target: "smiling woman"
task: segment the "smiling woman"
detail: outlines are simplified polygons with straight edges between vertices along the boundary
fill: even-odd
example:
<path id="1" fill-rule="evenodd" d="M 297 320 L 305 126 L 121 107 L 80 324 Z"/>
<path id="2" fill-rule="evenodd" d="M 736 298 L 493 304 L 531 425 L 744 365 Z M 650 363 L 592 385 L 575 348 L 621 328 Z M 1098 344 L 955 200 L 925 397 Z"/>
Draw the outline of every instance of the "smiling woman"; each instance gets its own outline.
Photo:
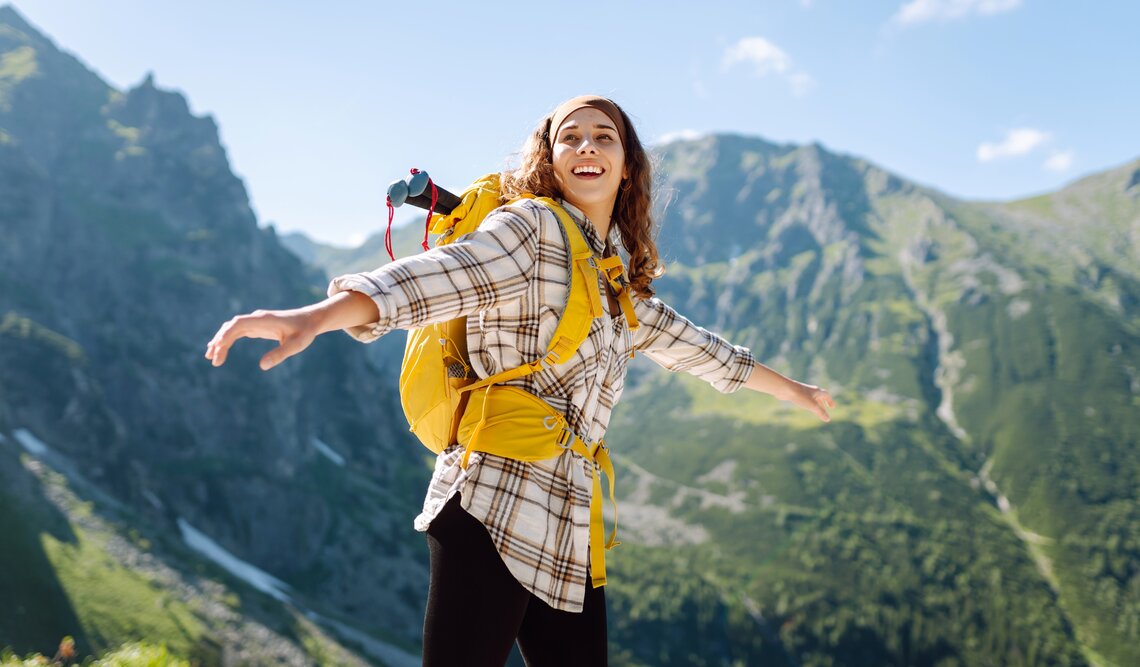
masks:
<path id="1" fill-rule="evenodd" d="M 569 200 L 577 202 L 579 207 L 594 222 L 603 237 L 608 230 L 609 220 L 620 184 L 628 178 L 628 171 L 625 167 L 623 145 L 610 119 L 596 108 L 584 107 L 571 113 L 559 128 L 554 143 L 554 171 L 564 196 Z"/>
<path id="2" fill-rule="evenodd" d="M 503 175 L 504 196 L 515 197 L 528 193 L 551 197 L 562 197 L 582 210 L 604 238 L 609 238 L 610 225 L 616 225 L 621 244 L 629 262 L 629 281 L 635 294 L 652 297 L 651 281 L 663 273 L 654 239 L 654 221 L 651 214 L 652 192 L 652 172 L 650 160 L 628 115 L 608 98 L 583 96 L 564 102 L 550 115 L 542 119 L 524 146 L 522 163 L 517 170 Z M 599 179 L 591 181 L 589 176 L 572 174 L 573 167 L 580 164 L 604 169 L 606 164 L 614 165 L 619 159 L 621 166 L 612 168 Z"/>
<path id="3" fill-rule="evenodd" d="M 725 394 L 745 387 L 791 401 L 827 422 L 832 400 L 825 390 L 791 380 L 756 362 L 749 351 L 697 326 L 654 297 L 651 282 L 663 273 L 652 234 L 650 161 L 627 115 L 609 99 L 588 95 L 568 100 L 540 122 L 526 143 L 520 168 L 501 175 L 503 206 L 487 216 L 475 231 L 417 256 L 402 259 L 370 272 L 337 277 L 330 283 L 328 300 L 307 307 L 237 316 L 222 326 L 205 353 L 215 366 L 223 364 L 230 346 L 241 337 L 272 338 L 281 344 L 261 359 L 266 370 L 306 348 L 321 333 L 341 329 L 367 343 L 396 328 L 416 328 L 465 316 L 467 353 L 460 364 L 475 387 L 486 384 L 455 417 L 461 426 L 440 452 L 416 528 L 426 532 L 431 556 L 431 576 L 424 630 L 424 665 L 503 665 L 515 640 L 528 665 L 605 665 L 607 656 L 603 527 L 600 508 L 600 471 L 612 478 L 604 437 L 613 408 L 622 394 L 628 359 L 638 351 L 668 370 L 692 373 Z M 596 313 L 578 346 L 553 363 L 527 364 L 548 357 L 551 341 L 562 332 L 562 315 L 578 303 L 568 282 L 582 261 L 593 267 L 622 267 L 619 247 L 629 259 L 628 283 L 612 274 L 595 288 Z M 537 409 L 496 412 L 496 396 L 524 397 L 523 404 Z M 534 456 L 530 441 L 538 438 L 550 455 Z M 599 303 L 602 290 L 608 290 L 609 312 Z M 581 260 L 570 250 L 585 244 Z M 566 425 L 551 431 L 547 420 Z M 631 311 L 621 316 L 619 300 Z"/>

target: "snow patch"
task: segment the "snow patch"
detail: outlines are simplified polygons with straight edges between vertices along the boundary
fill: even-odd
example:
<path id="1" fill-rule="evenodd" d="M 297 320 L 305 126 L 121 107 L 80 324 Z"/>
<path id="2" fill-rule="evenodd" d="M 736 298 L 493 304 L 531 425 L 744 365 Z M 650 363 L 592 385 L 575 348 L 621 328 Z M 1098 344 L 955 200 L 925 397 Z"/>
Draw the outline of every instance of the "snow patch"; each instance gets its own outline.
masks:
<path id="1" fill-rule="evenodd" d="M 1124 365 L 1124 369 L 1129 377 L 1131 394 L 1140 394 L 1140 373 L 1138 373 L 1136 368 L 1126 364 Z"/>
<path id="2" fill-rule="evenodd" d="M 345 458 L 332 449 L 332 448 L 317 437 L 312 437 L 312 443 L 315 448 L 337 465 L 343 467 L 346 462 Z"/>
<path id="3" fill-rule="evenodd" d="M 193 527 L 181 517 L 177 521 L 184 541 L 187 545 L 256 589 L 286 603 L 294 604 L 288 593 L 290 587 L 284 582 L 235 556 Z M 357 644 L 374 657 L 393 667 L 415 667 L 421 664 L 421 659 L 397 647 L 335 620 L 325 617 L 309 609 L 298 608 L 307 618 L 324 626 L 333 628 L 339 635 Z"/>
<path id="4" fill-rule="evenodd" d="M 979 277 L 981 273 L 989 273 L 996 279 L 998 290 L 1004 295 L 1009 296 L 1022 292 L 1026 287 L 1026 281 L 1015 271 L 1000 264 L 987 254 L 982 256 L 959 260 L 950 265 L 950 271 L 956 275 L 964 289 L 982 289 L 982 283 Z"/>
<path id="5" fill-rule="evenodd" d="M 1011 319 L 1018 319 L 1030 311 L 1031 307 L 1031 303 L 1028 301 L 1020 299 L 1014 299 L 1008 304 L 1007 311 Z"/>
<path id="6" fill-rule="evenodd" d="M 143 497 L 155 507 L 156 509 L 161 510 L 164 508 L 163 504 L 158 497 L 154 495 L 151 491 L 147 490 L 143 490 L 142 493 Z"/>
<path id="7" fill-rule="evenodd" d="M 365 651 L 391 667 L 419 667 L 422 663 L 421 658 L 412 655 L 399 648 L 375 638 L 345 624 L 319 615 L 308 610 L 305 615 L 312 620 L 332 628 L 343 637 L 360 645 Z"/>
<path id="8" fill-rule="evenodd" d="M 731 485 L 735 476 L 738 465 L 736 460 L 729 459 L 722 462 L 703 475 L 697 478 L 697 482 L 703 484 L 711 482 L 720 483 L 726 485 Z"/>
<path id="9" fill-rule="evenodd" d="M 232 574 L 257 589 L 283 602 L 292 602 L 287 593 L 289 589 L 288 585 L 254 566 L 241 560 L 213 541 L 203 533 L 197 530 L 180 517 L 177 521 L 184 542 L 192 549 L 200 553 Z"/>
<path id="10" fill-rule="evenodd" d="M 51 451 L 49 447 L 26 429 L 21 428 L 16 430 L 12 433 L 19 443 L 28 453 L 38 457 L 42 457 L 48 455 Z"/>

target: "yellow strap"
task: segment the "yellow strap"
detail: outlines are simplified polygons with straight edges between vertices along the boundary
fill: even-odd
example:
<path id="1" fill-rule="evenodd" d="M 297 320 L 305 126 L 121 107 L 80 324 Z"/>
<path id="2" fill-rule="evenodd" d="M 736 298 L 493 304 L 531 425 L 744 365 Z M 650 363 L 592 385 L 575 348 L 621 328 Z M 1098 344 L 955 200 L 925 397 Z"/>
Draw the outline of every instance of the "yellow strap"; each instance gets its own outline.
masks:
<path id="1" fill-rule="evenodd" d="M 611 255 L 611 256 L 598 259 L 597 262 L 598 268 L 606 271 L 608 278 L 612 279 L 619 275 L 624 274 L 624 268 L 619 255 Z"/>
<path id="2" fill-rule="evenodd" d="M 590 505 L 591 520 L 590 525 L 590 556 L 591 578 L 593 589 L 606 585 L 607 581 L 605 570 L 605 549 L 600 547 L 604 540 L 604 522 L 602 510 L 600 473 L 596 466 L 593 472 L 593 481 Z"/>
<path id="3" fill-rule="evenodd" d="M 589 315 L 591 319 L 602 316 L 605 312 L 602 304 L 601 293 L 598 283 L 592 255 L 575 260 L 575 279 L 580 279 L 584 281 L 590 307 Z"/>
<path id="4" fill-rule="evenodd" d="M 595 459 L 602 471 L 607 477 L 609 489 L 608 488 L 609 497 L 613 511 L 613 524 L 610 537 L 605 544 L 605 549 L 611 549 L 621 544 L 616 538 L 617 533 L 618 519 L 617 507 L 615 493 L 615 476 L 612 462 L 609 455 L 608 450 L 603 443 L 596 449 Z"/>
<path id="5" fill-rule="evenodd" d="M 605 551 L 622 544 L 616 539 L 617 527 L 617 508 L 615 495 L 613 466 L 604 443 L 596 447 L 593 456 L 581 440 L 576 436 L 571 449 L 594 463 L 593 480 L 590 507 L 591 520 L 590 525 L 591 579 L 594 588 L 606 585 L 607 581 L 605 571 Z M 605 540 L 604 521 L 602 509 L 603 500 L 600 476 L 603 472 L 607 476 L 609 487 L 609 498 L 614 511 L 614 521 L 609 540 Z"/>
<path id="6" fill-rule="evenodd" d="M 487 407 L 490 402 L 488 399 L 491 387 L 489 384 L 485 390 L 480 414 L 480 418 L 471 435 L 460 462 L 461 468 L 465 469 L 468 467 L 470 454 L 475 450 L 479 437 L 487 422 Z"/>
<path id="7" fill-rule="evenodd" d="M 572 259 L 567 306 L 552 336 L 549 348 L 542 358 L 512 369 L 506 370 L 462 388 L 460 392 L 471 391 L 521 378 L 550 366 L 562 363 L 571 357 L 588 335 L 591 322 L 604 313 L 596 273 L 592 251 L 575 223 L 560 205 L 548 198 L 535 198 L 553 211 L 565 230 Z M 584 288 L 589 312 L 583 314 L 573 312 L 581 302 L 580 294 Z"/>
<path id="8" fill-rule="evenodd" d="M 546 357 L 515 368 L 506 370 L 479 381 L 463 387 L 459 389 L 460 393 L 482 389 L 491 385 L 506 382 L 523 377 L 543 369 Z"/>
<path id="9" fill-rule="evenodd" d="M 639 329 L 639 322 L 636 316 L 628 285 L 621 290 L 617 294 L 620 306 L 626 318 L 627 324 L 630 331 L 635 331 Z"/>
<path id="10" fill-rule="evenodd" d="M 616 295 L 630 330 L 635 332 L 639 327 L 639 322 L 636 317 L 623 265 L 620 256 L 616 255 L 597 260 L 597 267 L 604 272 L 606 278 Z"/>
<path id="11" fill-rule="evenodd" d="M 471 453 L 477 451 L 524 461 L 548 460 L 557 457 L 569 449 L 594 463 L 590 510 L 590 546 L 591 580 L 594 587 L 605 586 L 605 551 L 621 544 L 616 538 L 617 516 L 614 469 L 607 449 L 601 441 L 591 446 L 569 430 L 565 417 L 539 398 L 517 387 L 488 386 L 482 393 L 472 395 L 459 430 L 459 440 L 466 445 L 460 465 L 466 468 Z M 608 479 L 609 500 L 614 510 L 614 526 L 607 541 L 602 508 L 604 499 L 600 477 L 603 473 Z"/>

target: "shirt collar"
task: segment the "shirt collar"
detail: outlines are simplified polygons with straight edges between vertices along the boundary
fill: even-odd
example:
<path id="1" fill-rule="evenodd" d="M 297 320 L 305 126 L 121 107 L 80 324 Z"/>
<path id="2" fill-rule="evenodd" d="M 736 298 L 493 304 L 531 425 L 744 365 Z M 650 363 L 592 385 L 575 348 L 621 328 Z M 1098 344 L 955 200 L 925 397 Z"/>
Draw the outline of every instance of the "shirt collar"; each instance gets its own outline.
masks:
<path id="1" fill-rule="evenodd" d="M 608 247 L 607 239 L 602 239 L 593 223 L 589 221 L 585 214 L 579 209 L 564 199 L 558 199 L 560 204 L 571 216 L 578 225 L 587 243 L 595 253 L 595 255 L 604 256 Z"/>

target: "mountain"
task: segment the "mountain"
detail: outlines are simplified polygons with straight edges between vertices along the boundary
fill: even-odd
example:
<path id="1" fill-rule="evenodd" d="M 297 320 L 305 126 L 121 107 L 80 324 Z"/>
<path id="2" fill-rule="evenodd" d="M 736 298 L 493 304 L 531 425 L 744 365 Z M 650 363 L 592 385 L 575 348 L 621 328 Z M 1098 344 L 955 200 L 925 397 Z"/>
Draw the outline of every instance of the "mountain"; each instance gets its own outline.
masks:
<path id="1" fill-rule="evenodd" d="M 759 397 L 717 397 L 689 380 L 641 369 L 607 438 L 624 456 L 625 523 L 643 545 L 670 545 L 655 565 L 680 577 L 695 572 L 756 623 L 755 637 L 767 632 L 793 664 L 1135 664 L 1140 635 L 1139 375 L 1140 161 L 1087 178 L 1049 195 L 1010 203 L 966 203 L 915 185 L 865 162 L 817 146 L 779 146 L 747 137 L 715 136 L 661 148 L 665 190 L 674 196 L 662 215 L 661 242 L 673 261 L 658 293 L 688 314 L 742 344 L 784 372 L 833 389 L 840 406 L 825 428 Z M 637 568 L 651 561 L 638 548 Z"/>
<path id="2" fill-rule="evenodd" d="M 385 240 L 385 231 L 381 230 L 372 234 L 357 247 L 344 247 L 314 241 L 301 232 L 280 235 L 280 242 L 307 265 L 320 268 L 323 275 L 334 276 L 367 270 L 384 264 L 389 260 Z M 419 215 L 416 219 L 393 225 L 391 235 L 393 254 L 397 257 L 402 257 L 422 251 L 424 215 Z"/>
<path id="3" fill-rule="evenodd" d="M 75 636 L 81 651 L 100 650 L 143 632 L 193 651 L 269 663 L 289 652 L 291 664 L 306 664 L 318 648 L 310 618 L 324 618 L 355 646 L 375 640 L 413 648 L 418 644 L 426 577 L 426 549 L 410 523 L 430 471 L 401 423 L 389 418 L 395 390 L 375 381 L 377 372 L 358 345 L 343 336 L 324 337 L 303 358 L 266 374 L 254 363 L 267 345 L 243 345 L 225 367 L 213 370 L 201 355 L 218 325 L 239 312 L 309 303 L 324 291 L 296 257 L 282 247 L 273 230 L 258 228 L 243 184 L 231 171 L 213 118 L 192 116 L 182 95 L 157 89 L 151 77 L 127 92 L 115 91 L 71 55 L 64 54 L 7 6 L 0 9 L 0 416 L 4 558 L 0 615 L 0 645 L 51 653 L 63 634 Z M 292 605 L 264 596 L 187 546 L 208 543 L 282 585 Z M 114 597 L 129 579 L 140 604 L 122 606 L 123 619 L 103 623 L 107 609 L 86 603 Z M 164 584 L 131 575 L 136 555 L 170 575 Z M 53 490 L 67 487 L 85 509 L 70 515 Z M 142 553 L 100 548 L 113 537 L 132 542 Z M 108 590 L 94 592 L 85 572 L 105 571 Z M 181 606 L 165 626 L 156 625 L 155 607 Z M 235 615 L 261 624 L 238 632 L 226 630 Z M 230 607 L 207 613 L 213 593 Z M 207 592 L 192 596 L 184 585 Z"/>
<path id="4" fill-rule="evenodd" d="M 963 202 L 819 145 L 779 145 L 751 137 L 716 135 L 659 147 L 661 244 L 669 272 L 655 284 L 662 298 L 782 372 L 831 388 L 839 404 L 829 425 L 761 395 L 721 396 L 700 383 L 636 360 L 607 440 L 617 459 L 621 547 L 608 555 L 611 656 L 614 665 L 1131 665 L 1140 655 L 1140 503 L 1137 494 L 1140 387 L 1140 161 L 1088 177 L 1053 193 L 1014 202 Z M 220 322 L 244 309 L 305 304 L 323 293 L 323 278 L 283 246 L 334 274 L 378 262 L 361 249 L 354 258 L 258 227 L 209 118 L 192 117 L 183 98 L 145 82 L 128 92 L 114 91 L 5 7 L 0 10 L 0 601 L 0 644 L 49 652 L 68 633 L 90 652 L 142 637 L 204 663 L 399 663 L 415 651 L 426 579 L 422 540 L 408 526 L 430 470 L 407 435 L 391 387 L 399 344 L 360 346 L 334 335 L 270 374 L 254 370 L 258 346 L 240 347 L 222 370 L 204 366 L 201 347 Z"/>
<path id="5" fill-rule="evenodd" d="M 1138 656 L 1137 445 L 1140 219 L 1140 160 L 1081 180 L 1055 193 L 1008 203 L 959 201 L 818 145 L 777 145 L 750 137 L 717 135 L 660 147 L 660 244 L 670 264 L 658 293 L 691 317 L 747 346 L 780 371 L 830 387 L 841 404 L 826 428 L 762 396 L 719 397 L 699 383 L 636 363 L 608 439 L 621 457 L 619 488 L 624 546 L 611 556 L 614 649 L 626 664 L 1083 664 L 1132 664 Z M 310 260 L 332 274 L 384 263 L 375 238 L 350 254 L 326 246 Z"/>

